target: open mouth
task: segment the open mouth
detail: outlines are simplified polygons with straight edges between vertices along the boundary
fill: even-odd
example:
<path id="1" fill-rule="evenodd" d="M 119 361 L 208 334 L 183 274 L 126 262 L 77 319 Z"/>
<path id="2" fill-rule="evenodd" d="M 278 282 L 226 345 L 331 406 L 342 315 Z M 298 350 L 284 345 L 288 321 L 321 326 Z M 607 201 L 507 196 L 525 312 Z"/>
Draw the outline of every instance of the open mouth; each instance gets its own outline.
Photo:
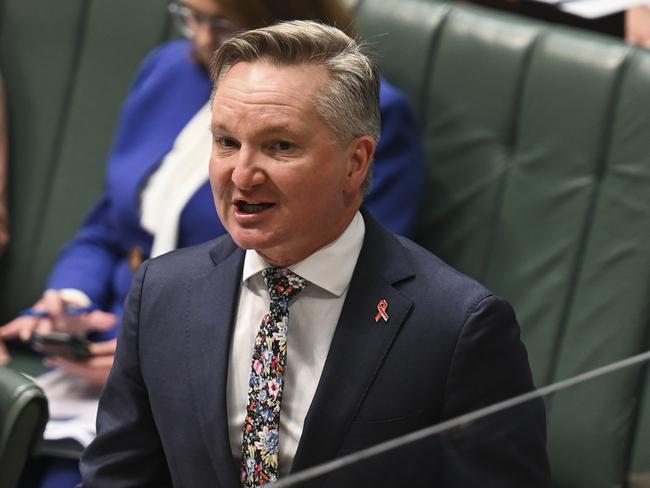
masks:
<path id="1" fill-rule="evenodd" d="M 270 203 L 249 203 L 245 201 L 241 200 L 235 201 L 235 205 L 237 209 L 240 213 L 247 214 L 256 214 L 274 206 L 276 204 Z"/>

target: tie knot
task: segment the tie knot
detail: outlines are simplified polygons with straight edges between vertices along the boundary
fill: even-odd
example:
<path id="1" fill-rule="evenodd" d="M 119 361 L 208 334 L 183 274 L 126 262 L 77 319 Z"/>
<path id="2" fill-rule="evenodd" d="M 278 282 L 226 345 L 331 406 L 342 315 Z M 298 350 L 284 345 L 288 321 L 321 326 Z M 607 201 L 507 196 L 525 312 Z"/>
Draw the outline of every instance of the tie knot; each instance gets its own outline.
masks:
<path id="1" fill-rule="evenodd" d="M 262 270 L 262 275 L 270 294 L 271 302 L 282 302 L 287 303 L 304 288 L 307 281 L 291 271 L 287 268 L 280 268 L 270 267 Z"/>

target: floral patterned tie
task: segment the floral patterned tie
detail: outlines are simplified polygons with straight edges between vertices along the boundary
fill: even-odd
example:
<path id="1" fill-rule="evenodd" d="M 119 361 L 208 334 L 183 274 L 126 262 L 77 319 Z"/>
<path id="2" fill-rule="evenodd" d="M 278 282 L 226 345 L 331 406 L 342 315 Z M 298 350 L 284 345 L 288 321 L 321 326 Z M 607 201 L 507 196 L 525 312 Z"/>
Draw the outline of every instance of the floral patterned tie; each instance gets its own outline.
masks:
<path id="1" fill-rule="evenodd" d="M 253 353 L 248 395 L 248 402 L 244 424 L 241 471 L 241 482 L 243 487 L 261 487 L 277 480 L 279 472 L 278 466 L 280 411 L 286 361 L 287 342 L 287 329 L 289 301 L 305 287 L 306 281 L 286 268 L 276 268 L 270 267 L 261 272 L 270 294 L 270 311 L 264 316 L 256 337 Z"/>

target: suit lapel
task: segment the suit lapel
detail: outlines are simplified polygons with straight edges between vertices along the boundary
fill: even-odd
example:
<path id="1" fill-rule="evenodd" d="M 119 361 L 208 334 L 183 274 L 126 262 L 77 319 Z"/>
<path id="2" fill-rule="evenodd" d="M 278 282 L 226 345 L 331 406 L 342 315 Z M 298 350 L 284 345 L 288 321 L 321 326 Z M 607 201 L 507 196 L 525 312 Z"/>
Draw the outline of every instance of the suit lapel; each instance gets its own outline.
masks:
<path id="1" fill-rule="evenodd" d="M 413 276 L 408 257 L 398 240 L 382 228 L 368 214 L 364 213 L 366 229 L 363 246 L 361 251 L 317 390 L 305 420 L 302 434 L 293 463 L 292 472 L 327 461 L 335 456 L 354 417 L 386 355 L 399 329 L 406 318 L 413 304 L 412 300 L 399 292 L 393 284 Z M 387 322 L 382 319 L 375 321 L 380 300 L 386 300 L 389 318 Z"/>
<path id="2" fill-rule="evenodd" d="M 189 285 L 186 318 L 186 338 L 188 365 L 188 378 L 191 383 L 194 403 L 193 410 L 198 415 L 202 434 L 217 475 L 222 486 L 238 486 L 238 478 L 230 448 L 229 440 L 226 395 L 226 388 L 231 336 L 233 328 L 244 256 L 244 252 L 237 248 L 229 237 L 221 239 L 210 255 L 216 267 L 209 270 L 206 275 L 199 276 Z"/>

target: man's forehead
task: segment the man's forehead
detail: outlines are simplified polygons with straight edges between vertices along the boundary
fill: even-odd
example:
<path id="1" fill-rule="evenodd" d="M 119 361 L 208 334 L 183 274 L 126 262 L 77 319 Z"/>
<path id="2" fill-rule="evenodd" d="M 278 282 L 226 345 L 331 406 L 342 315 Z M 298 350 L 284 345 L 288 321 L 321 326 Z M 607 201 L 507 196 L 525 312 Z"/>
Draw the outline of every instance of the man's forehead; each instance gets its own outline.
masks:
<path id="1" fill-rule="evenodd" d="M 258 61 L 248 62 L 239 62 L 232 66 L 218 84 L 215 93 L 215 98 L 227 92 L 231 95 L 245 95 L 274 94 L 285 95 L 293 98 L 306 94 L 314 94 L 326 84 L 330 76 L 324 67 L 308 63 L 290 64 L 277 64 L 263 59 Z"/>
<path id="2" fill-rule="evenodd" d="M 262 61 L 252 63 L 244 62 L 234 65 L 218 86 L 214 96 L 212 124 L 215 131 L 220 128 L 229 129 L 243 122 L 242 116 L 249 122 L 253 121 L 258 130 L 262 121 L 266 124 L 271 124 L 277 128 L 290 126 L 295 129 L 296 124 L 304 124 L 314 116 L 319 117 L 315 102 L 319 93 L 327 81 L 327 72 L 324 68 L 310 64 L 292 65 L 277 65 Z"/>

